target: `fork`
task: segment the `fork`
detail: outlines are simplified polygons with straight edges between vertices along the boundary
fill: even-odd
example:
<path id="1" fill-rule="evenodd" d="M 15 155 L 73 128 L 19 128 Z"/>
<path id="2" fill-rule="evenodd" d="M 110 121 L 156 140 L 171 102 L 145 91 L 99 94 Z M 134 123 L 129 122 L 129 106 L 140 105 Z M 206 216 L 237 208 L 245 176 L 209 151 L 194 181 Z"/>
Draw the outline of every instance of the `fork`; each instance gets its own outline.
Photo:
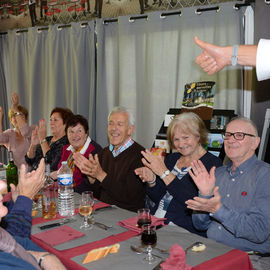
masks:
<path id="1" fill-rule="evenodd" d="M 110 225 L 107 225 L 96 221 L 92 219 L 89 219 L 88 221 L 89 223 L 97 226 L 102 229 L 107 230 L 112 228 L 114 226 Z"/>
<path id="2" fill-rule="evenodd" d="M 168 254 L 169 254 L 169 249 L 163 249 L 156 247 L 153 248 L 157 250 L 161 253 Z"/>

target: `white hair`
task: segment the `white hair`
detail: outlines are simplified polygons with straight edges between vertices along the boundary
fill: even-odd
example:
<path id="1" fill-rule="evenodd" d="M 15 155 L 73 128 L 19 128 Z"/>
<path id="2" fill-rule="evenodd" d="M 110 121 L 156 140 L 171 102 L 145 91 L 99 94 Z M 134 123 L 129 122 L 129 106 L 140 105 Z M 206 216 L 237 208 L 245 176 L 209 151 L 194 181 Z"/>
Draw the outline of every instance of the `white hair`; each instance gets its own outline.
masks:
<path id="1" fill-rule="evenodd" d="M 227 129 L 227 127 L 231 122 L 236 121 L 242 121 L 247 123 L 251 126 L 254 131 L 256 136 L 258 136 L 258 132 L 257 128 L 255 124 L 251 119 L 241 116 L 237 116 L 237 117 L 232 118 L 226 126 Z"/>
<path id="2" fill-rule="evenodd" d="M 108 122 L 109 120 L 111 115 L 115 113 L 126 113 L 128 115 L 128 119 L 129 127 L 133 125 L 135 125 L 135 119 L 131 111 L 125 107 L 123 106 L 116 106 L 118 107 L 114 107 L 111 111 L 108 116 Z"/>

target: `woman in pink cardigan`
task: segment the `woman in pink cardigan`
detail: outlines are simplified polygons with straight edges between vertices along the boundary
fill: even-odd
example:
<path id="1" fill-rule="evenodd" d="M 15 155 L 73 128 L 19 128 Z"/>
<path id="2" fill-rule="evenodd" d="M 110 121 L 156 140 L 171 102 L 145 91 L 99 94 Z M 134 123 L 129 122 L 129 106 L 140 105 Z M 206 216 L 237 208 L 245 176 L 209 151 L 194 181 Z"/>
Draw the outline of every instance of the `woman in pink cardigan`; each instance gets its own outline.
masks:
<path id="1" fill-rule="evenodd" d="M 102 150 L 101 146 L 94 141 L 88 136 L 88 132 L 89 128 L 88 126 L 88 122 L 83 116 L 79 115 L 73 115 L 67 123 L 66 128 L 66 132 L 70 144 L 63 147 L 62 153 L 60 161 L 58 165 L 58 170 L 61 166 L 61 161 L 68 161 L 68 166 L 72 169 L 73 173 L 74 185 L 75 191 L 80 193 L 81 191 L 80 186 L 82 182 L 82 173 L 77 166 L 74 165 L 73 154 L 74 152 L 78 152 L 88 159 L 90 152 L 93 156 L 101 150 Z"/>
<path id="2" fill-rule="evenodd" d="M 27 122 L 28 116 L 28 110 L 24 107 L 19 104 L 19 98 L 17 93 L 12 93 L 12 106 L 8 114 L 10 122 L 14 128 L 9 129 L 2 131 L 3 108 L 0 105 L 0 146 L 4 145 L 8 150 L 13 152 L 14 162 L 19 169 L 22 164 L 28 165 L 25 160 L 25 155 L 30 145 L 31 141 L 31 134 L 35 127 L 34 125 L 29 126 Z"/>

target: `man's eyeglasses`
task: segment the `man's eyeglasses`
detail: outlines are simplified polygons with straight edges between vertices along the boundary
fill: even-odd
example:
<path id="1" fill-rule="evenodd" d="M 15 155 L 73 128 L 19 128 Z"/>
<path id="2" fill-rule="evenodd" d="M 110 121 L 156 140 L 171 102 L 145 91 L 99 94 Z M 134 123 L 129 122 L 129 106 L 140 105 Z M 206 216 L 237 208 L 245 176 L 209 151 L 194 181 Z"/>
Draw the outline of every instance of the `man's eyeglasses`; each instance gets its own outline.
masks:
<path id="1" fill-rule="evenodd" d="M 255 135 L 242 132 L 237 132 L 233 133 L 229 132 L 225 132 L 223 135 L 224 140 L 228 140 L 231 136 L 233 136 L 235 140 L 241 141 L 242 140 L 246 137 L 244 136 L 256 137 Z"/>

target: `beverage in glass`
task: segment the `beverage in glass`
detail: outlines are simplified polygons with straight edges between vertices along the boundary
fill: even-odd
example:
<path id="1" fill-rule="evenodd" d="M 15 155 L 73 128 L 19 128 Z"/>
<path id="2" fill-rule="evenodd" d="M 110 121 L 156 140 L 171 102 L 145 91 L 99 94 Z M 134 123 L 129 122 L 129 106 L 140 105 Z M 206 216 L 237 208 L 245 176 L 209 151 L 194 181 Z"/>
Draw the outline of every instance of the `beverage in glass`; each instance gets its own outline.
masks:
<path id="1" fill-rule="evenodd" d="M 44 186 L 42 190 L 42 215 L 44 219 L 51 219 L 56 218 L 56 200 L 55 185 L 54 181 L 50 176 L 50 165 L 48 164 L 46 164 L 45 175 L 45 181 Z"/>
<path id="2" fill-rule="evenodd" d="M 141 243 L 143 246 L 147 246 L 147 255 L 143 260 L 143 262 L 145 262 L 149 264 L 152 264 L 156 262 L 156 258 L 152 255 L 152 247 L 156 245 L 157 241 L 157 237 L 156 230 L 155 226 L 152 226 L 148 224 L 149 225 L 142 225 Z"/>
<path id="3" fill-rule="evenodd" d="M 137 211 L 137 225 L 140 229 L 143 225 L 151 224 L 151 217 L 150 210 L 147 208 L 142 208 Z"/>
<path id="4" fill-rule="evenodd" d="M 91 229 L 93 226 L 89 219 L 90 214 L 91 215 L 93 208 L 94 203 L 93 194 L 91 191 L 86 191 L 82 193 L 79 208 L 79 214 L 81 214 L 84 218 L 83 224 L 79 227 L 81 228 L 86 229 Z"/>

